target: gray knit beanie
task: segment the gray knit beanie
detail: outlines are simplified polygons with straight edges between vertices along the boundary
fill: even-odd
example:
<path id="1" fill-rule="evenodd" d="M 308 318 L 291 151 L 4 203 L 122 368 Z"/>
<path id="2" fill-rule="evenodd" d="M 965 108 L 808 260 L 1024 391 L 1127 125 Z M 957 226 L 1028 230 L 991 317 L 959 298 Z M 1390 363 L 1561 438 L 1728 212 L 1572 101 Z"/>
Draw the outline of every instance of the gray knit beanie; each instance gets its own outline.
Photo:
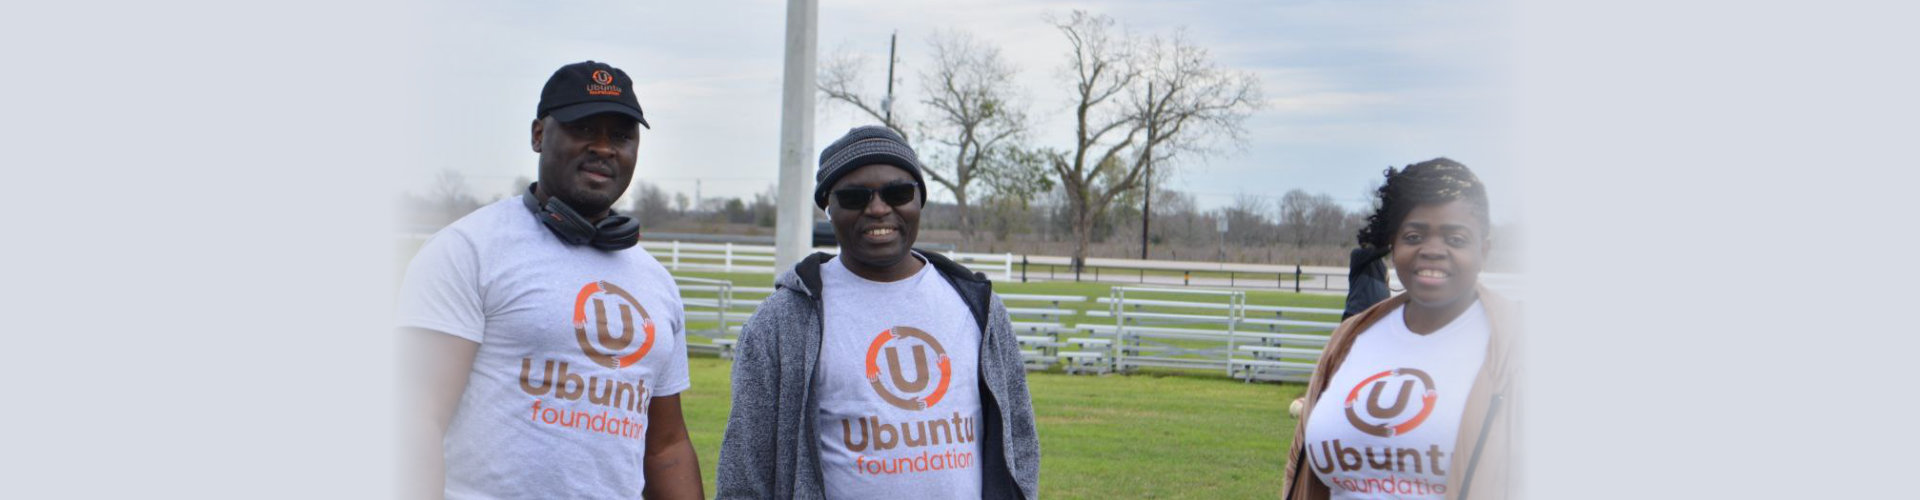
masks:
<path id="1" fill-rule="evenodd" d="M 816 206 L 823 209 L 827 207 L 828 193 L 839 178 L 854 170 L 867 165 L 878 164 L 892 165 L 910 172 L 919 190 L 922 204 L 924 204 L 927 190 L 916 154 L 900 135 L 885 127 L 870 125 L 853 128 L 848 133 L 825 148 L 820 154 L 814 195 Z"/>

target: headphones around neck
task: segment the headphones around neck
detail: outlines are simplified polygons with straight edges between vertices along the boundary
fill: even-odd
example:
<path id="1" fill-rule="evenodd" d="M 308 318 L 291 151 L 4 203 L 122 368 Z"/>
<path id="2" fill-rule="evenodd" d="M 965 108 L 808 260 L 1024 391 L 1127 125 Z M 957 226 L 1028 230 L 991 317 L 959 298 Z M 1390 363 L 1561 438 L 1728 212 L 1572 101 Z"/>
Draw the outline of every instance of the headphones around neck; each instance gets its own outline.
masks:
<path id="1" fill-rule="evenodd" d="M 626 249 L 634 246 L 638 243 L 640 235 L 638 220 L 609 210 L 609 215 L 596 224 L 581 215 L 556 196 L 550 196 L 544 205 L 538 202 L 534 184 L 530 184 L 523 198 L 524 204 L 544 226 L 569 245 L 588 245 L 602 250 L 613 251 Z"/>

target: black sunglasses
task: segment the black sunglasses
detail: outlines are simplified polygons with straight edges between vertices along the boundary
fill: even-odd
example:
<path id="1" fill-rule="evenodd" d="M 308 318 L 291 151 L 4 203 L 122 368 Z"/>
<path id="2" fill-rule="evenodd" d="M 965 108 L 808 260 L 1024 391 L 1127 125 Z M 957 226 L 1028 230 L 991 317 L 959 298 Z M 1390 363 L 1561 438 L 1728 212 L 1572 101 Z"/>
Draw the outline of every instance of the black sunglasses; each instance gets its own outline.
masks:
<path id="1" fill-rule="evenodd" d="M 914 200 L 918 191 L 914 184 L 906 183 L 896 183 L 884 186 L 876 190 L 865 187 L 850 187 L 834 190 L 833 194 L 836 199 L 836 203 L 842 208 L 848 210 L 864 210 L 870 203 L 874 193 L 878 192 L 880 199 L 890 206 L 898 207 Z"/>

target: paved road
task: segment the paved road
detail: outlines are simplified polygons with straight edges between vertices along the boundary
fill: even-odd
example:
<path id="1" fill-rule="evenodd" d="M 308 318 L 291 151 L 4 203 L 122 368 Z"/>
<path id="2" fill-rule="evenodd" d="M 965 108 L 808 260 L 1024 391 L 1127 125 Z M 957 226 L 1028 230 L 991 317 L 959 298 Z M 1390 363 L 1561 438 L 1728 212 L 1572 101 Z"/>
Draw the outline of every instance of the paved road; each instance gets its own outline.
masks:
<path id="1" fill-rule="evenodd" d="M 1293 291 L 1294 287 L 1290 267 L 1284 281 L 1276 282 L 1274 270 L 1255 275 L 1217 278 L 1207 277 L 1194 277 L 1188 280 L 1180 276 L 1154 275 L 1142 275 L 1136 271 L 1106 268 L 1096 273 L 1091 269 L 1080 276 L 1079 281 L 1121 284 L 1138 284 L 1152 286 L 1190 286 L 1212 288 L 1228 288 L 1248 290 L 1278 290 Z M 1337 276 L 1321 275 L 1303 275 L 1300 284 L 1300 292 L 1321 293 L 1344 295 L 1346 291 L 1346 278 L 1344 272 Z M 1072 281 L 1076 277 L 1062 264 L 1049 275 L 1045 266 L 1029 267 L 1027 279 L 1031 281 Z M 1018 281 L 1020 277 L 1016 266 L 1014 281 Z"/>
<path id="2" fill-rule="evenodd" d="M 1276 283 L 1274 279 L 1280 266 L 1228 265 L 1235 266 L 1275 268 L 1275 270 L 1254 271 L 1262 274 L 1230 278 L 1196 277 L 1187 280 L 1180 276 L 1146 275 L 1124 269 L 1101 269 L 1096 273 L 1092 269 L 1079 275 L 1079 281 L 1156 286 L 1186 286 L 1248 290 L 1295 290 L 1291 268 L 1285 269 L 1285 279 Z M 1301 271 L 1309 274 L 1302 276 L 1298 291 L 1306 293 L 1345 295 L 1348 287 L 1346 269 L 1309 266 Z M 1510 273 L 1483 273 L 1480 277 L 1482 283 L 1510 299 L 1522 299 L 1525 292 L 1524 276 Z M 1076 279 L 1068 269 L 1063 260 L 1049 275 L 1047 266 L 1029 267 L 1027 279 L 1033 281 L 1070 281 Z M 1389 285 L 1396 292 L 1403 289 L 1396 278 L 1389 272 Z M 1089 259 L 1090 264 L 1099 265 L 1103 259 Z M 1013 281 L 1020 279 L 1017 265 Z M 1228 269 L 1237 272 L 1242 269 Z M 1328 272 L 1333 269 L 1339 272 Z"/>

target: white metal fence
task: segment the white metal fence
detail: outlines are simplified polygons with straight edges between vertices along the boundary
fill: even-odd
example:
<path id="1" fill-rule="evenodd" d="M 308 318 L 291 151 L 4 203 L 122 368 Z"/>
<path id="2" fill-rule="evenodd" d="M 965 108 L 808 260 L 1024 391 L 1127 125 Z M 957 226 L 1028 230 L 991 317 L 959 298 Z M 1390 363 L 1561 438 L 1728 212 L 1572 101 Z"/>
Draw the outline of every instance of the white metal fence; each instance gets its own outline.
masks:
<path id="1" fill-rule="evenodd" d="M 1169 286 L 1218 287 L 1242 289 L 1270 289 L 1340 293 L 1346 290 L 1346 269 L 1341 267 L 1244 264 L 1192 261 L 1146 261 L 1142 260 L 1089 258 L 1085 272 L 1073 274 L 1067 257 L 953 252 L 944 255 L 999 282 L 1073 280 Z M 668 240 L 642 242 L 641 246 L 669 269 L 729 273 L 774 274 L 774 246 L 734 243 L 705 243 Z M 1511 273 L 1481 273 L 1481 282 L 1511 299 L 1525 301 L 1524 275 Z M 402 239 L 425 240 L 429 234 L 401 234 Z M 1402 288 L 1390 272 L 1390 287 L 1396 290 Z M 822 247 L 815 251 L 836 252 L 836 248 Z"/>
<path id="2" fill-rule="evenodd" d="M 1243 291 L 1177 288 L 1115 287 L 1110 296 L 1098 299 L 1109 307 L 1106 311 L 1088 310 L 1088 316 L 1112 318 L 1112 324 L 1084 324 L 1076 329 L 1107 340 L 1105 358 L 1086 356 L 1094 361 L 1108 363 L 1113 371 L 1129 372 L 1140 368 L 1221 372 L 1230 377 L 1248 380 L 1281 380 L 1304 381 L 1311 372 L 1330 331 L 1338 325 L 1339 309 L 1249 305 Z"/>
<path id="3" fill-rule="evenodd" d="M 1305 380 L 1341 311 L 1333 309 L 1248 305 L 1243 291 L 1178 288 L 1115 287 L 1109 297 L 1095 298 L 1095 308 L 1086 308 L 1089 297 L 1074 295 L 1002 294 L 1027 366 L 1031 369 L 1059 368 L 1068 373 L 1131 372 L 1146 369 L 1214 372 L 1246 380 Z M 690 337 L 689 350 L 731 357 L 740 326 L 774 289 L 734 286 L 730 281 L 678 276 Z"/>
<path id="4" fill-rule="evenodd" d="M 1346 275 L 1344 268 L 1287 266 L 1175 261 L 1138 261 L 1123 259 L 1089 259 L 1089 271 L 1077 275 L 1059 270 L 1066 264 L 1065 257 L 953 252 L 943 255 L 1001 282 L 1073 279 L 1108 282 L 1132 282 L 1137 275 L 1140 285 L 1184 286 L 1323 291 L 1344 292 Z M 645 241 L 640 245 L 671 270 L 774 274 L 774 246 L 727 243 L 698 243 L 674 241 Z M 1506 273 L 1482 273 L 1482 282 L 1511 299 L 1523 298 L 1524 286 L 1522 275 Z M 1187 273 L 1183 275 L 1148 275 L 1147 271 L 1170 271 Z M 1399 290 L 1398 281 L 1389 275 L 1390 286 Z M 832 253 L 836 248 L 822 247 L 814 250 Z M 1033 266 L 1046 266 L 1046 271 L 1036 271 Z"/>
<path id="5" fill-rule="evenodd" d="M 670 270 L 675 271 L 686 270 L 731 273 L 751 273 L 774 274 L 775 246 L 726 243 L 691 243 L 676 241 L 645 241 L 640 245 Z M 1004 281 L 1014 279 L 1015 256 L 1009 253 L 995 254 L 961 253 L 944 253 L 943 255 L 976 271 L 987 273 L 992 279 Z M 836 252 L 835 248 L 816 248 L 817 251 Z"/>
<path id="6" fill-rule="evenodd" d="M 1181 287 L 1115 286 L 1108 296 L 1092 300 L 1103 307 L 1086 308 L 1088 297 L 1075 295 L 1002 294 L 1029 368 L 1048 369 L 1057 366 L 1069 373 L 1127 372 L 1142 369 L 1215 371 L 1246 380 L 1306 380 L 1342 310 L 1247 304 L 1244 291 Z M 740 326 L 774 289 L 770 287 L 741 287 L 728 280 L 675 275 L 684 301 L 689 334 L 705 340 L 689 342 L 689 350 L 730 357 Z M 672 271 L 773 274 L 774 246 L 727 243 L 696 243 L 676 241 L 643 241 L 641 246 Z M 1003 283 L 1026 277 L 1022 265 L 1030 257 L 1010 254 L 951 253 L 946 256 Z M 1514 300 L 1525 297 L 1522 275 L 1483 273 L 1481 282 Z M 1195 262 L 1195 270 L 1211 270 L 1219 264 Z M 423 240 L 427 236 L 409 234 L 402 237 Z M 1156 263 L 1163 267 L 1182 263 Z"/>
<path id="7" fill-rule="evenodd" d="M 732 273 L 761 273 L 770 274 L 774 272 L 774 246 L 740 245 L 732 243 L 687 243 L 675 240 L 671 241 L 644 241 L 639 245 L 672 271 L 690 270 Z"/>

